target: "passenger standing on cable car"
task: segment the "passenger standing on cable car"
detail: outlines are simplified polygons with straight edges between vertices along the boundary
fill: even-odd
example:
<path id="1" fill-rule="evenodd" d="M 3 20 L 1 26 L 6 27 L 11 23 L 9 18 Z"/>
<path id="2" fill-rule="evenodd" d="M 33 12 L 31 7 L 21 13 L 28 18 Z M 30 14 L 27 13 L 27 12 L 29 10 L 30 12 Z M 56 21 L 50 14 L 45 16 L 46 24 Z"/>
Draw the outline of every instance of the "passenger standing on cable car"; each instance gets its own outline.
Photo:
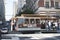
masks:
<path id="1" fill-rule="evenodd" d="M 46 29 L 48 32 L 48 21 L 46 21 L 45 24 Z"/>
<path id="2" fill-rule="evenodd" d="M 58 25 L 57 21 L 56 23 L 55 21 L 55 29 L 57 29 Z"/>
<path id="3" fill-rule="evenodd" d="M 48 21 L 48 29 L 51 30 L 51 23 L 52 22 Z"/>

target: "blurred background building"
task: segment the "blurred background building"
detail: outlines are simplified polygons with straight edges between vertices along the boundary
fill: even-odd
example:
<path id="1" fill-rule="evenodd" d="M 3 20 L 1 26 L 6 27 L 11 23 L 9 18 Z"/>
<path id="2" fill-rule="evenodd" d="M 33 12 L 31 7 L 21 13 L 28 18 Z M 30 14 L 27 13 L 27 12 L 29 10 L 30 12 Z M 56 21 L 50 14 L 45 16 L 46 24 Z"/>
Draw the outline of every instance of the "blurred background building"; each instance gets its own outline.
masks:
<path id="1" fill-rule="evenodd" d="M 3 27 L 4 25 L 3 23 L 5 22 L 5 5 L 4 5 L 4 0 L 0 0 L 0 27 Z M 3 24 L 3 25 L 2 24 Z"/>
<path id="2" fill-rule="evenodd" d="M 13 16 L 14 18 L 17 13 L 18 6 L 18 2 L 14 1 L 13 4 Z"/>
<path id="3" fill-rule="evenodd" d="M 36 13 L 41 14 L 43 14 L 53 16 L 60 16 L 60 0 L 39 0 L 38 5 L 39 7 L 37 11 L 36 12 Z"/>
<path id="4" fill-rule="evenodd" d="M 5 20 L 5 9 L 4 0 L 0 0 L 0 15 L 1 19 L 3 19 L 4 22 Z"/>

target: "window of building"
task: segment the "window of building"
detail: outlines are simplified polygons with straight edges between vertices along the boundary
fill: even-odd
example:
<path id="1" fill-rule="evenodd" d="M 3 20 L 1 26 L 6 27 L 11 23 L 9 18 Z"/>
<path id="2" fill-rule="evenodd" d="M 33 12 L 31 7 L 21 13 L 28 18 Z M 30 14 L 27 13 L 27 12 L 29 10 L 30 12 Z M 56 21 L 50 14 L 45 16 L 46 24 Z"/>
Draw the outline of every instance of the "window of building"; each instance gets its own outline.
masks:
<path id="1" fill-rule="evenodd" d="M 59 8 L 59 2 L 55 2 L 55 8 Z"/>
<path id="2" fill-rule="evenodd" d="M 49 2 L 46 2 L 45 5 L 46 8 L 49 8 Z"/>
<path id="3" fill-rule="evenodd" d="M 39 0 L 38 4 L 39 6 L 40 7 L 44 7 L 44 0 Z"/>
<path id="4" fill-rule="evenodd" d="M 54 2 L 55 1 L 51 0 L 51 7 L 54 7 Z"/>

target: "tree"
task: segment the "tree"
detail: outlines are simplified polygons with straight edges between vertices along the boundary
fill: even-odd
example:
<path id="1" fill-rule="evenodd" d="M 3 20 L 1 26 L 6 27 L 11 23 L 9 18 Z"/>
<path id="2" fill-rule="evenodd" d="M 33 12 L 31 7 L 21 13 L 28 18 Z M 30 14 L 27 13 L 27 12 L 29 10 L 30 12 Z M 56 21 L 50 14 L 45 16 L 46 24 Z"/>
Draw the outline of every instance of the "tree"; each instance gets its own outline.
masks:
<path id="1" fill-rule="evenodd" d="M 23 11 L 22 14 L 34 14 L 33 10 L 29 9 L 27 9 Z"/>
<path id="2" fill-rule="evenodd" d="M 28 8 L 26 8 L 23 12 L 19 11 L 19 13 L 15 15 L 17 16 L 21 16 L 21 14 L 34 14 L 33 10 L 32 10 Z"/>

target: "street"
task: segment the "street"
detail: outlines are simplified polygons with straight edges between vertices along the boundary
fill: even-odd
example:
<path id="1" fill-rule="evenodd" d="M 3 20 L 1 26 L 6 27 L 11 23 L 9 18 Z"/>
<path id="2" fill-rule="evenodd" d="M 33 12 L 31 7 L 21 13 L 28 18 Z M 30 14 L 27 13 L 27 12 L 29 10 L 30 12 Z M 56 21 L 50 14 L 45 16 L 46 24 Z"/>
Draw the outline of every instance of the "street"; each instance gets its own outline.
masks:
<path id="1" fill-rule="evenodd" d="M 0 0 L 0 40 L 60 40 L 60 0 Z"/>
<path id="2" fill-rule="evenodd" d="M 2 40 L 60 40 L 60 34 L 56 33 L 51 33 L 53 34 L 6 34 L 2 35 Z"/>

